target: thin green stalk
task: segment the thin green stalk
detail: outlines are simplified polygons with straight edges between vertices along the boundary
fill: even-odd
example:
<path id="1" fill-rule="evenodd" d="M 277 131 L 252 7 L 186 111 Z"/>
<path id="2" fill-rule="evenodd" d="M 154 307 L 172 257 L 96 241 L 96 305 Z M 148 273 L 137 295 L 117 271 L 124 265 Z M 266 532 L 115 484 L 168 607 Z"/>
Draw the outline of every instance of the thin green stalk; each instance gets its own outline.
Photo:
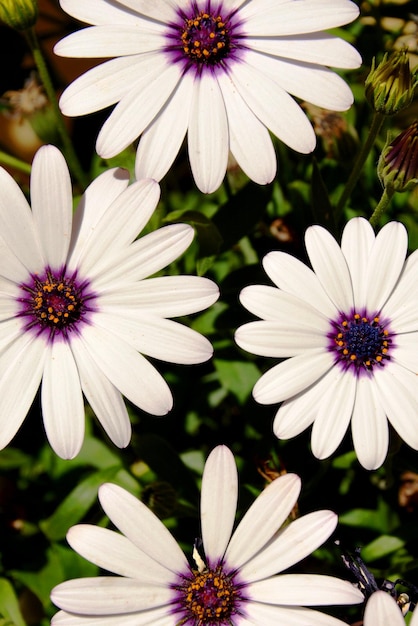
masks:
<path id="1" fill-rule="evenodd" d="M 57 96 L 50 77 L 46 63 L 41 50 L 37 36 L 33 28 L 25 32 L 44 88 L 52 107 L 57 127 L 62 143 L 63 150 L 69 169 L 84 190 L 88 184 L 88 179 L 80 164 L 74 149 L 58 104 Z"/>
<path id="2" fill-rule="evenodd" d="M 394 190 L 389 190 L 386 187 L 383 192 L 382 196 L 379 202 L 369 220 L 370 224 L 375 228 L 377 227 L 380 221 L 381 217 L 389 204 L 394 194 Z"/>
<path id="3" fill-rule="evenodd" d="M 369 133 L 357 157 L 350 175 L 336 207 L 336 211 L 337 215 L 340 215 L 359 178 L 364 165 L 378 135 L 385 118 L 386 117 L 382 114 L 375 111 Z"/>
<path id="4" fill-rule="evenodd" d="M 24 173 L 29 175 L 31 172 L 31 166 L 27 163 L 0 150 L 0 164 L 6 165 L 14 168 Z"/>

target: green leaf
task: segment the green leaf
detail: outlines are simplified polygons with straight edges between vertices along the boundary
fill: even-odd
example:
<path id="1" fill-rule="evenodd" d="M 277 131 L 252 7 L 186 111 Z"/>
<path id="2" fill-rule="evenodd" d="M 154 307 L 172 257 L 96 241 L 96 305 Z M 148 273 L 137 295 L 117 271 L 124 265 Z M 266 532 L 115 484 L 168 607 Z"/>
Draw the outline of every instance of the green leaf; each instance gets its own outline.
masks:
<path id="1" fill-rule="evenodd" d="M 400 549 L 405 545 L 405 541 L 404 541 L 398 537 L 390 535 L 382 535 L 363 548 L 361 553 L 362 557 L 366 562 L 370 562 L 386 556 Z"/>
<path id="2" fill-rule="evenodd" d="M 219 376 L 220 384 L 230 392 L 234 394 L 240 403 L 243 405 L 250 395 L 254 385 L 260 376 L 260 372 L 256 365 L 251 362 L 235 361 L 219 359 L 214 359 L 214 364 Z"/>
<path id="3" fill-rule="evenodd" d="M 40 522 L 40 527 L 46 536 L 52 541 L 64 538 L 69 528 L 80 521 L 86 514 L 90 508 L 97 500 L 98 489 L 101 484 L 114 479 L 120 470 L 120 465 L 95 472 L 84 480 L 67 496 L 50 517 Z"/>
<path id="4" fill-rule="evenodd" d="M 1 578 L 0 581 L 0 616 L 5 619 L 0 619 L 0 626 L 25 626 L 25 622 L 20 611 L 18 599 L 11 584 L 7 579 Z"/>

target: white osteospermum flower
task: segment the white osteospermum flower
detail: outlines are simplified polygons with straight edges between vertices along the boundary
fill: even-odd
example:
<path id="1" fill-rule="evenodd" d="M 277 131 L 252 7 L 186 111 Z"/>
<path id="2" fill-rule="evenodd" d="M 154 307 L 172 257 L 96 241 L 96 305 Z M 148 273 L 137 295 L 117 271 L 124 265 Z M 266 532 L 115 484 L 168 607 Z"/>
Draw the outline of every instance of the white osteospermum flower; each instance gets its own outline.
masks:
<path id="1" fill-rule="evenodd" d="M 330 576 L 302 574 L 276 574 L 290 567 L 308 555 L 325 541 L 335 528 L 338 519 L 332 511 L 322 510 L 304 516 L 279 529 L 289 516 L 300 492 L 300 478 L 293 474 L 284 475 L 273 481 L 258 497 L 233 533 L 238 491 L 237 469 L 231 451 L 224 446 L 217 446 L 208 457 L 203 474 L 201 500 L 201 527 L 204 554 L 203 558 L 194 551 L 195 566 L 191 567 L 179 546 L 164 525 L 145 505 L 123 489 L 113 484 L 104 484 L 99 491 L 99 498 L 104 511 L 122 534 L 100 527 L 84 525 L 72 527 L 67 536 L 71 547 L 88 560 L 118 576 L 77 579 L 61 583 L 52 591 L 51 600 L 62 609 L 52 620 L 53 626 L 138 626 L 152 623 L 156 626 L 245 626 L 275 626 L 282 623 L 290 626 L 343 626 L 341 620 L 305 607 L 338 604 L 353 604 L 363 601 L 362 593 L 349 583 Z"/>
<path id="2" fill-rule="evenodd" d="M 109 170 L 96 179 L 81 198 L 74 220 L 72 216 L 72 191 L 68 169 L 62 154 L 52 146 L 44 146 L 34 157 L 31 179 L 31 210 L 21 190 L 9 174 L 0 167 L 0 344 L 0 449 L 7 445 L 19 428 L 42 381 L 42 413 L 47 436 L 55 452 L 66 459 L 78 454 L 84 435 L 83 392 L 108 435 L 117 446 L 124 447 L 129 443 L 131 430 L 128 414 L 121 393 L 143 410 L 156 415 L 166 414 L 172 408 L 172 395 L 164 379 L 142 354 L 178 364 L 199 363 L 211 358 L 212 347 L 206 339 L 191 329 L 164 318 L 198 312 L 218 299 L 218 289 L 212 281 L 194 276 L 173 276 L 144 279 L 163 268 L 186 250 L 193 238 L 193 228 L 184 224 L 169 225 L 134 241 L 151 216 L 159 200 L 159 184 L 152 180 L 143 180 L 129 186 L 129 173 L 120 169 Z"/>
<path id="3" fill-rule="evenodd" d="M 401 610 L 396 601 L 392 598 L 390 594 L 384 591 L 377 591 L 371 595 L 367 602 L 365 610 L 363 626 L 405 626 L 406 623 L 403 617 Z M 409 623 L 409 626 L 418 626 L 418 610 L 415 610 Z"/>
<path id="4" fill-rule="evenodd" d="M 250 312 L 264 320 L 242 325 L 236 332 L 236 342 L 241 347 L 257 355 L 282 358 L 293 357 L 280 363 L 264 374 L 254 387 L 253 397 L 262 404 L 283 403 L 276 414 L 273 429 L 277 437 L 286 439 L 296 436 L 313 423 L 311 444 L 314 455 L 322 460 L 332 454 L 340 443 L 350 422 L 355 449 L 360 463 L 367 469 L 377 468 L 383 463 L 388 449 L 388 420 L 403 439 L 414 449 L 418 449 L 418 250 L 405 260 L 407 249 L 407 234 L 403 224 L 392 222 L 383 227 L 376 237 L 370 224 L 364 218 L 353 218 L 345 227 L 340 247 L 327 230 L 314 225 L 306 231 L 305 244 L 314 272 L 290 255 L 277 251 L 267 254 L 263 261 L 265 271 L 278 288 L 258 285 L 244 288 L 240 296 L 241 302 Z"/>
<path id="5" fill-rule="evenodd" d="M 187 132 L 190 163 L 197 186 L 204 192 L 215 191 L 224 179 L 229 150 L 246 173 L 256 183 L 265 184 L 275 178 L 276 158 L 268 130 L 297 152 L 308 153 L 315 148 L 315 136 L 310 123 L 291 95 L 328 109 L 347 110 L 353 102 L 352 93 L 344 81 L 327 67 L 354 68 L 361 64 L 361 58 L 355 49 L 346 42 L 321 31 L 349 23 L 358 16 L 358 8 L 348 0 L 121 0 L 60 0 L 61 7 L 74 18 L 94 26 L 67 36 L 54 47 L 56 54 L 69 57 L 116 57 L 85 73 L 65 90 L 59 102 L 64 115 L 76 116 L 93 112 L 118 103 L 100 131 L 96 147 L 102 157 L 107 158 L 119 153 L 142 134 L 137 153 L 136 176 L 160 180 L 172 165 Z"/>

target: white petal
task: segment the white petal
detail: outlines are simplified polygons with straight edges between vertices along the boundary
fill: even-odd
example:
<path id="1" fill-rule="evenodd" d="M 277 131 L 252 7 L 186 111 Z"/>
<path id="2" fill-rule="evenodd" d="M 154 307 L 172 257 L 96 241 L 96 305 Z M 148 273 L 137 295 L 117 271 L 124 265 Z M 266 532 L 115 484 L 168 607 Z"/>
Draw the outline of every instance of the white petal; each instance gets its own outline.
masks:
<path id="1" fill-rule="evenodd" d="M 394 290 L 382 309 L 382 315 L 389 318 L 394 322 L 397 332 L 408 332 L 416 330 L 418 326 L 417 321 L 418 317 L 416 307 L 416 303 L 418 295 L 418 282 L 416 279 L 418 268 L 418 250 L 415 250 L 406 260 L 404 264 L 402 273 L 396 285 Z"/>
<path id="2" fill-rule="evenodd" d="M 341 242 L 341 249 L 347 262 L 350 273 L 354 299 L 354 304 L 357 309 L 365 306 L 367 293 L 367 282 L 366 278 L 370 255 L 375 239 L 374 231 L 369 222 L 362 217 L 350 219 L 344 229 Z"/>
<path id="3" fill-rule="evenodd" d="M 311 443 L 313 453 L 317 458 L 322 459 L 326 458 L 334 452 L 341 442 L 347 430 L 352 415 L 355 397 L 357 378 L 349 371 L 344 372 L 337 367 L 333 367 L 333 371 L 334 375 L 333 379 L 329 380 L 330 385 L 322 400 L 318 405 L 318 411 L 313 425 Z"/>
<path id="4" fill-rule="evenodd" d="M 104 158 L 109 158 L 118 154 L 137 138 L 157 115 L 175 88 L 181 78 L 181 64 L 173 64 L 168 62 L 163 55 L 151 53 L 150 61 L 141 75 L 136 77 L 135 81 L 130 90 L 113 110 L 101 129 L 97 140 L 96 147 L 98 154 Z"/>
<path id="5" fill-rule="evenodd" d="M 135 242 L 122 254 L 115 259 L 110 254 L 105 268 L 96 276 L 94 270 L 89 277 L 94 280 L 94 286 L 99 292 L 105 288 L 113 288 L 115 284 L 120 285 L 122 279 L 125 283 L 143 279 L 159 271 L 176 259 L 188 248 L 194 237 L 194 231 L 192 227 L 186 224 L 173 224 L 161 228 L 141 238 Z"/>
<path id="6" fill-rule="evenodd" d="M 110 23 L 105 25 L 95 26 L 77 31 L 61 40 L 54 48 L 54 52 L 60 56 L 78 58 L 97 58 L 118 57 L 138 54 L 158 50 L 164 47 L 163 26 L 150 22 L 146 29 L 131 24 L 127 25 Z"/>
<path id="7" fill-rule="evenodd" d="M 65 341 L 56 340 L 49 345 L 47 351 L 41 390 L 43 421 L 47 437 L 51 446 L 60 457 L 66 459 L 74 458 L 78 453 L 83 442 L 85 416 L 80 381 L 76 364 L 69 346 Z"/>
<path id="8" fill-rule="evenodd" d="M 136 79 L 132 80 L 132 76 L 141 76 L 150 64 L 150 57 L 153 58 L 154 52 L 139 56 L 131 57 L 121 57 L 107 61 L 87 71 L 69 85 L 62 94 L 59 101 L 60 109 L 64 115 L 73 116 L 88 114 L 114 104 L 120 100 L 131 90 L 136 83 Z"/>
<path id="9" fill-rule="evenodd" d="M 138 13 L 143 16 L 163 23 L 164 24 L 175 21 L 176 17 L 176 10 L 180 0 L 119 0 L 119 4 L 123 5 L 129 9 L 134 13 Z"/>
<path id="10" fill-rule="evenodd" d="M 62 609 L 71 610 L 74 605 L 74 597 L 77 597 L 77 611 L 86 615 L 116 615 L 136 612 L 168 604 L 173 596 L 173 591 L 168 587 L 145 583 L 134 579 L 108 576 L 108 577 L 85 578 L 66 581 L 54 589 L 53 602 Z"/>
<path id="11" fill-rule="evenodd" d="M 129 172 L 120 168 L 112 168 L 99 175 L 87 188 L 81 198 L 74 217 L 72 238 L 70 246 L 68 266 L 75 270 L 80 256 L 89 239 L 108 208 L 127 187 L 129 183 Z"/>
<path id="12" fill-rule="evenodd" d="M 51 145 L 42 147 L 35 156 L 32 167 L 30 191 L 34 224 L 48 265 L 53 269 L 60 269 L 65 264 L 71 238 L 72 218 L 72 190 L 70 176 L 65 159 L 58 149 Z"/>
<path id="13" fill-rule="evenodd" d="M 172 407 L 172 396 L 166 382 L 153 366 L 129 344 L 122 340 L 118 336 L 93 325 L 89 326 L 85 325 L 82 330 L 81 340 L 89 354 L 103 373 L 120 392 L 141 409 L 155 415 L 165 415 Z"/>
<path id="14" fill-rule="evenodd" d="M 134 183 L 120 194 L 109 207 L 100 220 L 90 232 L 90 237 L 85 243 L 83 252 L 80 256 L 78 263 L 79 267 L 85 275 L 90 275 L 92 269 L 98 272 L 102 264 L 106 264 L 108 260 L 106 256 L 119 249 L 127 247 L 145 226 L 156 208 L 160 195 L 160 188 L 157 182 L 150 179 L 145 179 Z"/>
<path id="15" fill-rule="evenodd" d="M 282 141 L 294 150 L 303 153 L 312 152 L 315 147 L 316 141 L 313 129 L 305 114 L 300 107 L 287 92 L 268 76 L 260 72 L 259 69 L 249 64 L 245 56 L 242 62 L 231 64 L 228 69 L 228 74 L 243 99 L 252 111 L 265 126 Z"/>
<path id="16" fill-rule="evenodd" d="M 95 315 L 95 325 L 113 333 L 132 346 L 141 353 L 164 361 L 181 364 L 192 364 L 201 363 L 211 358 L 213 351 L 212 345 L 206 338 L 195 331 L 174 321 L 159 318 L 153 315 L 133 310 L 126 311 L 121 305 L 119 309 L 113 314 L 106 312 L 100 312 Z"/>
<path id="17" fill-rule="evenodd" d="M 198 188 L 204 193 L 214 192 L 220 185 L 225 175 L 229 148 L 229 133 L 224 101 L 216 77 L 209 72 L 203 72 L 200 77 L 195 80 L 190 116 L 188 136 L 188 146 L 191 169 Z"/>
<path id="18" fill-rule="evenodd" d="M 246 38 L 247 45 L 252 49 L 269 54 L 280 57 L 298 60 L 307 63 L 311 63 L 333 67 L 352 69 L 359 67 L 362 61 L 360 56 L 356 49 L 341 38 L 333 36 L 323 32 L 296 36 L 284 36 L 279 38 L 273 37 Z"/>
<path id="19" fill-rule="evenodd" d="M 348 109 L 353 103 L 353 94 L 348 86 L 339 75 L 325 67 L 306 62 L 282 59 L 256 52 L 247 52 L 245 61 L 250 64 L 279 85 L 283 89 L 294 96 L 312 103 L 318 106 L 332 110 L 343 111 Z"/>
<path id="20" fill-rule="evenodd" d="M 89 561 L 101 568 L 118 575 L 127 577 L 158 585 L 169 585 L 174 582 L 172 572 L 159 564 L 136 546 L 128 539 L 122 535 L 106 528 L 84 524 L 71 527 L 67 534 L 67 540 L 70 546 L 79 554 Z"/>
<path id="21" fill-rule="evenodd" d="M 322 286 L 318 278 L 312 270 L 299 260 L 286 253 L 274 251 L 267 254 L 263 260 L 263 267 L 270 278 L 278 287 L 291 294 L 305 301 L 312 307 L 330 319 L 334 318 L 338 314 L 338 310 L 332 302 Z"/>
<path id="22" fill-rule="evenodd" d="M 245 21 L 245 31 L 252 36 L 267 36 L 288 35 L 308 33 L 332 28 L 346 24 L 352 21 L 358 16 L 359 10 L 354 3 L 343 0 L 306 0 L 302 2 L 278 2 L 274 0 L 258 0 L 257 3 L 249 3 L 241 9 L 239 14 Z"/>
<path id="23" fill-rule="evenodd" d="M 379 395 L 384 409 L 389 420 L 402 439 L 413 449 L 418 449 L 418 389 L 417 376 L 393 362 L 382 368 L 374 369 L 373 373 Z"/>
<path id="24" fill-rule="evenodd" d="M 337 524 L 337 516 L 331 511 L 322 510 L 305 515 L 293 521 L 282 529 L 267 546 L 240 568 L 240 575 L 242 579 L 252 583 L 287 569 L 308 556 L 328 539 L 334 531 Z"/>
<path id="25" fill-rule="evenodd" d="M 24 334 L 15 341 L 8 350 L 1 354 L 0 365 L 0 449 L 4 448 L 14 436 L 20 427 L 30 408 L 40 384 L 43 372 L 46 349 L 44 341 L 40 338 L 31 337 L 30 334 Z"/>
<path id="26" fill-rule="evenodd" d="M 351 424 L 354 446 L 358 459 L 362 466 L 369 470 L 373 470 L 381 466 L 385 459 L 388 450 L 389 432 L 387 419 L 380 400 L 376 393 L 374 381 L 367 376 L 363 375 L 358 379 L 356 389 L 356 395 Z"/>
<path id="27" fill-rule="evenodd" d="M 52 618 L 51 625 L 54 626 L 149 626 L 154 623 L 157 626 L 173 626 L 173 619 L 171 615 L 167 616 L 167 607 L 163 606 L 156 609 L 145 610 L 139 613 L 111 616 L 86 616 L 71 614 L 60 611 Z M 55 597 L 54 589 L 51 596 Z"/>
<path id="28" fill-rule="evenodd" d="M 405 626 L 405 622 L 399 607 L 389 593 L 379 590 L 372 594 L 367 602 L 364 614 L 364 626 Z M 415 613 L 414 613 L 412 622 L 414 621 Z"/>
<path id="29" fill-rule="evenodd" d="M 6 170 L 0 167 L 0 186 L 1 190 L 0 199 L 0 230 L 1 236 L 9 247 L 18 258 L 21 263 L 31 272 L 36 273 L 41 273 L 46 265 L 42 255 L 34 226 L 32 213 L 23 193 L 15 181 Z"/>
<path id="30" fill-rule="evenodd" d="M 333 367 L 313 385 L 283 402 L 276 414 L 273 425 L 274 434 L 281 439 L 288 439 L 297 435 L 310 426 L 318 414 L 319 406 L 331 383 L 335 376 Z"/>
<path id="31" fill-rule="evenodd" d="M 216 301 L 219 296 L 219 289 L 214 282 L 204 277 L 190 276 L 162 276 L 143 280 L 132 285 L 118 287 L 100 294 L 100 303 L 104 310 L 111 310 L 122 305 L 125 309 L 134 308 L 163 317 L 178 317 L 204 310 Z"/>
<path id="32" fill-rule="evenodd" d="M 297 317 L 300 324 L 309 328 L 314 332 L 315 328 L 320 327 L 319 334 L 329 331 L 329 323 L 326 316 L 322 315 L 319 311 L 294 295 L 270 286 L 260 285 L 252 285 L 243 289 L 239 296 L 240 301 L 246 309 L 255 315 L 265 320 L 285 323 Z"/>
<path id="33" fill-rule="evenodd" d="M 235 334 L 235 341 L 242 348 L 256 355 L 279 358 L 288 357 L 305 354 L 309 350 L 321 348 L 326 348 L 326 337 L 325 333 L 315 331 L 299 322 L 296 318 L 292 318 L 287 322 L 283 323 L 275 321 L 257 321 L 246 324 L 238 328 Z"/>
<path id="34" fill-rule="evenodd" d="M 418 374 L 418 331 L 397 335 L 395 340 L 396 346 L 391 352 L 391 356 L 393 353 L 393 360 L 398 364 L 416 374 Z"/>
<path id="35" fill-rule="evenodd" d="M 124 448 L 129 444 L 131 436 L 131 426 L 129 416 L 124 402 L 120 393 L 103 373 L 77 337 L 71 340 L 71 346 L 77 365 L 83 392 L 93 411 L 112 442 L 120 448 Z"/>
<path id="36" fill-rule="evenodd" d="M 367 299 L 366 303 L 368 310 L 378 312 L 382 307 L 390 295 L 398 280 L 403 268 L 407 251 L 408 239 L 405 227 L 400 222 L 390 222 L 384 226 L 377 236 L 373 247 L 370 256 L 367 278 Z"/>
<path id="37" fill-rule="evenodd" d="M 96 25 L 101 24 L 146 24 L 149 23 L 142 18 L 133 11 L 125 10 L 123 3 L 111 4 L 106 0 L 59 0 L 62 9 L 71 16 L 82 22 Z M 54 53 L 59 54 L 55 49 Z"/>
<path id="38" fill-rule="evenodd" d="M 307 229 L 305 236 L 305 241 L 308 255 L 314 271 L 318 277 L 325 291 L 334 303 L 338 310 L 348 313 L 353 308 L 353 294 L 350 273 L 344 256 L 336 241 L 327 230 L 319 226 L 312 226 Z"/>
<path id="39" fill-rule="evenodd" d="M 297 500 L 301 489 L 301 480 L 294 474 L 287 474 L 277 478 L 262 491 L 240 522 L 232 537 L 225 556 L 225 563 L 234 570 L 238 570 L 263 548 L 264 548 L 289 515 Z M 256 534 L 253 529 L 257 529 Z"/>
<path id="40" fill-rule="evenodd" d="M 318 380 L 329 370 L 333 367 L 333 359 L 331 354 L 322 348 L 320 349 L 313 349 L 302 354 L 291 358 L 275 366 L 265 373 L 254 386 L 253 395 L 256 401 L 262 404 L 273 404 L 290 398 L 301 391 L 307 388 Z"/>
<path id="41" fill-rule="evenodd" d="M 228 76 L 222 72 L 217 77 L 225 104 L 228 119 L 230 150 L 240 166 L 250 179 L 259 184 L 266 184 L 272 181 L 276 173 L 277 166 L 274 148 L 267 129 L 251 111 Z"/>
<path id="42" fill-rule="evenodd" d="M 2 278 L 2 290 L 6 291 L 13 290 L 17 287 L 13 283 L 19 284 L 30 280 L 28 270 L 22 262 L 6 242 L 0 234 L 0 275 Z"/>
<path id="43" fill-rule="evenodd" d="M 216 567 L 224 554 L 231 535 L 235 517 L 238 493 L 238 481 L 237 470 L 233 454 L 226 446 L 218 446 L 211 453 L 206 462 L 202 478 L 201 497 L 201 523 L 203 544 L 208 567 Z"/>
<path id="44" fill-rule="evenodd" d="M 189 71 L 181 79 L 170 97 L 150 124 L 144 131 L 139 142 L 135 166 L 135 174 L 137 179 L 150 177 L 158 181 L 162 179 L 170 168 L 180 149 L 188 128 L 195 76 Z"/>
<path id="45" fill-rule="evenodd" d="M 344 626 L 345 623 L 331 616 L 321 612 L 306 608 L 292 607 L 283 607 L 252 602 L 246 605 L 246 615 L 250 621 L 248 623 L 254 626 L 277 626 L 277 624 L 284 624 L 287 626 Z M 65 626 L 72 626 L 72 624 L 65 623 Z"/>
<path id="46" fill-rule="evenodd" d="M 360 603 L 364 602 L 364 596 L 352 583 L 330 576 L 310 574 L 284 574 L 252 583 L 247 590 L 252 601 L 263 602 L 269 604 L 313 606 L 343 605 Z"/>
<path id="47" fill-rule="evenodd" d="M 186 573 L 189 569 L 187 561 L 182 551 L 168 530 L 156 516 L 141 502 L 127 491 L 116 485 L 108 483 L 99 487 L 99 500 L 105 512 L 116 527 L 136 546 L 163 567 L 168 569 L 175 574 Z"/>

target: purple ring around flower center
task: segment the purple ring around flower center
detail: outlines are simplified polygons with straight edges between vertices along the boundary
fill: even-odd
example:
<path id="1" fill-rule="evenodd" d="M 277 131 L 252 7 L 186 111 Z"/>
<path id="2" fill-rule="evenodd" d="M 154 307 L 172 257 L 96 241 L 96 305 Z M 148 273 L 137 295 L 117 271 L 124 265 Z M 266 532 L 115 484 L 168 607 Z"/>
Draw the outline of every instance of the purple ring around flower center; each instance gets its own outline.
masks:
<path id="1" fill-rule="evenodd" d="M 177 21 L 168 24 L 166 36 L 167 42 L 165 49 L 169 54 L 172 61 L 183 64 L 185 73 L 193 68 L 198 74 L 207 69 L 214 71 L 218 68 L 225 69 L 228 62 L 239 57 L 240 50 L 244 49 L 242 22 L 236 15 L 236 9 L 232 12 L 222 5 L 222 1 L 215 6 L 208 0 L 203 8 L 198 8 L 195 2 L 190 1 L 190 7 L 179 9 Z"/>
<path id="2" fill-rule="evenodd" d="M 33 332 L 37 335 L 46 335 L 49 341 L 61 338 L 68 340 L 72 332 L 78 332 L 82 324 L 88 322 L 89 314 L 98 309 L 95 305 L 96 295 L 91 289 L 89 281 L 77 279 L 77 272 L 67 273 L 65 267 L 57 271 L 51 270 L 48 266 L 42 275 L 31 274 L 30 279 L 20 285 L 20 295 L 17 299 L 20 306 L 16 315 L 24 320 L 24 330 Z"/>
<path id="3" fill-rule="evenodd" d="M 340 365 L 345 370 L 350 370 L 358 376 L 368 372 L 372 372 L 374 368 L 384 366 L 391 358 L 391 352 L 394 347 L 394 334 L 390 329 L 389 320 L 382 319 L 378 314 L 371 314 L 366 311 L 353 311 L 348 315 L 340 314 L 339 318 L 331 321 L 331 328 L 327 335 L 329 341 L 328 350 L 334 354 L 336 364 Z"/>
<path id="4" fill-rule="evenodd" d="M 202 571 L 191 570 L 185 574 L 179 576 L 178 582 L 171 587 L 175 593 L 172 602 L 172 612 L 176 617 L 176 623 L 186 626 L 201 626 L 217 624 L 221 626 L 231 626 L 233 615 L 245 615 L 244 606 L 247 600 L 244 592 L 246 584 L 239 581 L 239 575 L 235 572 L 229 572 L 222 563 L 213 568 L 206 568 Z"/>

